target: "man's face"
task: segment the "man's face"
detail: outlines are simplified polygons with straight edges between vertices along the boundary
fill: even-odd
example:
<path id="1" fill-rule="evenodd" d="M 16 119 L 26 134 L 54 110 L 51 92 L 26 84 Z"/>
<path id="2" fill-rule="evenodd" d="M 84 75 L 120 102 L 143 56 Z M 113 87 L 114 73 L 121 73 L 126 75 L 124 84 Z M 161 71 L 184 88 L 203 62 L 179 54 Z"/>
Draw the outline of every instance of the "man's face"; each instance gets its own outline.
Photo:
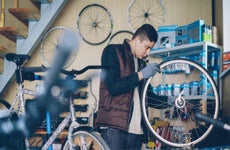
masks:
<path id="1" fill-rule="evenodd" d="M 148 56 L 150 52 L 151 48 L 153 48 L 155 43 L 154 42 L 150 42 L 149 39 L 148 39 L 141 41 L 138 37 L 135 42 L 135 48 L 134 53 L 136 57 L 140 59 L 144 59 L 144 58 L 148 57 Z"/>

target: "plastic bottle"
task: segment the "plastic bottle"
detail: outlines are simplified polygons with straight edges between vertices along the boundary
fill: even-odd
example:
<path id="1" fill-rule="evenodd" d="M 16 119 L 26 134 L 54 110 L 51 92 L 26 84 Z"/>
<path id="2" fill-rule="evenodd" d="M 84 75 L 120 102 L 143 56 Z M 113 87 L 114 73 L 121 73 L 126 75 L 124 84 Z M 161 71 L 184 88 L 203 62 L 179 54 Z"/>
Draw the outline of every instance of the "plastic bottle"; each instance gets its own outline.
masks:
<path id="1" fill-rule="evenodd" d="M 198 95 L 198 82 L 197 81 L 193 81 L 192 83 L 191 81 L 191 95 Z"/>
<path id="2" fill-rule="evenodd" d="M 172 84 L 168 84 L 167 89 L 167 96 L 173 96 L 173 92 L 172 94 L 173 90 L 173 85 Z"/>
<path id="3" fill-rule="evenodd" d="M 213 70 L 213 74 L 212 72 L 213 78 L 216 84 L 218 83 L 218 71 L 217 70 Z"/>
<path id="4" fill-rule="evenodd" d="M 188 83 L 184 83 L 183 86 L 183 91 L 184 89 L 183 95 L 185 96 L 189 96 L 190 94 L 189 90 L 190 92 L 190 85 Z"/>
<path id="5" fill-rule="evenodd" d="M 181 84 L 174 84 L 174 96 L 178 96 L 180 93 L 181 88 Z"/>

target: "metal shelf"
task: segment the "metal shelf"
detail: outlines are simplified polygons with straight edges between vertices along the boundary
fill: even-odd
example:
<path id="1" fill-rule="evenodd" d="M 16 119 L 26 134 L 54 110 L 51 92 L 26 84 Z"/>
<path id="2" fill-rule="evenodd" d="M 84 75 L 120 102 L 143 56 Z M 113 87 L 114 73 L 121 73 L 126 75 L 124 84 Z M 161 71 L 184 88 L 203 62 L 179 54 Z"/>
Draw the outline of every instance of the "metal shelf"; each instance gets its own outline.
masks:
<path id="1" fill-rule="evenodd" d="M 182 96 L 184 99 L 189 100 L 207 100 L 208 99 L 213 100 L 216 98 L 213 96 L 199 95 L 195 95 L 191 96 Z"/>
<path id="2" fill-rule="evenodd" d="M 198 54 L 203 50 L 207 50 L 208 52 L 217 51 L 221 49 L 221 46 L 219 46 L 213 43 L 207 42 L 195 42 L 197 43 L 188 44 L 174 47 L 161 49 L 157 49 L 151 50 L 150 55 L 154 57 L 166 57 L 170 56 L 174 57 L 179 56 L 183 56 L 187 55 Z"/>

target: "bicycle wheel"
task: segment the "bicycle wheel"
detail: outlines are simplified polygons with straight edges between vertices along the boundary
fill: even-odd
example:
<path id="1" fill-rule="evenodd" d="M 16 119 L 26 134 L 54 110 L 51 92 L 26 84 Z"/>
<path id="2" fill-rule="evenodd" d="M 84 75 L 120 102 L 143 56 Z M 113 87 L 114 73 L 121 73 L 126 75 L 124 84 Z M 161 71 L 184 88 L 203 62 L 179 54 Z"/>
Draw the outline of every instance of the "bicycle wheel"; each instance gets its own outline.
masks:
<path id="1" fill-rule="evenodd" d="M 155 76 L 148 79 L 145 85 L 143 92 L 142 106 L 143 114 L 146 123 L 149 129 L 154 136 L 160 141 L 166 145 L 177 147 L 187 147 L 196 145 L 207 137 L 211 131 L 213 127 L 213 125 L 198 121 L 194 116 L 195 113 L 198 112 L 205 114 L 214 119 L 217 119 L 218 115 L 219 107 L 219 96 L 217 90 L 216 85 L 213 79 L 209 74 L 203 67 L 196 63 L 192 61 L 184 59 L 176 59 L 163 62 L 160 64 L 161 72 L 160 74 L 156 74 Z M 172 101 L 165 101 L 160 102 L 153 98 L 152 91 L 158 96 L 164 95 L 169 96 L 175 100 Z"/>
<path id="2" fill-rule="evenodd" d="M 0 108 L 5 108 L 3 109 L 7 108 L 5 109 L 10 109 L 11 105 L 6 101 L 2 99 L 0 99 Z"/>
<path id="3" fill-rule="evenodd" d="M 5 117 L 10 120 L 14 123 L 18 120 L 18 116 L 17 112 L 13 111 L 12 112 L 10 111 L 11 105 L 12 104 L 9 104 L 6 100 L 2 99 L 0 99 L 0 109 L 2 112 L 1 111 L 1 117 Z M 20 137 L 20 136 L 16 138 L 18 139 L 11 142 L 12 147 L 10 148 L 15 149 L 25 149 L 25 141 L 24 137 Z M 2 116 L 3 115 L 3 111 L 7 116 Z M 0 148 L 1 150 L 1 145 Z"/>
<path id="4" fill-rule="evenodd" d="M 13 112 L 10 111 L 11 105 L 12 104 L 9 104 L 6 100 L 2 99 L 0 99 L 0 110 L 5 111 L 6 114 L 10 113 L 9 114 L 9 116 L 7 116 L 13 120 L 17 120 L 18 118 L 18 116 L 16 112 L 12 111 Z"/>
<path id="5" fill-rule="evenodd" d="M 111 15 L 109 11 L 104 7 L 98 4 L 92 4 L 83 8 L 79 14 L 77 22 L 77 26 L 79 30 L 81 36 L 86 43 L 93 45 L 97 45 L 101 44 L 107 40 L 111 34 L 112 32 L 113 24 Z"/>
<path id="6" fill-rule="evenodd" d="M 109 44 L 119 44 L 123 43 L 124 39 L 131 39 L 133 35 L 133 33 L 129 31 L 125 30 L 121 30 L 117 32 L 110 37 L 108 45 Z"/>
<path id="7" fill-rule="evenodd" d="M 79 129 L 75 131 L 74 131 L 72 135 L 73 145 L 73 149 L 80 149 L 89 150 L 93 149 L 98 150 L 108 150 L 109 148 L 108 146 L 100 136 L 99 133 L 98 133 L 94 131 L 83 129 L 84 130 Z M 64 142 L 62 150 L 69 150 L 70 148 L 69 142 L 68 138 L 65 143 Z"/>
<path id="8" fill-rule="evenodd" d="M 44 36 L 41 43 L 41 47 L 40 52 L 42 59 L 44 63 L 44 64 L 49 66 L 52 62 L 56 50 L 59 45 L 60 39 L 62 35 L 66 32 L 71 32 L 71 29 L 65 27 L 57 26 L 58 27 L 51 28 Z M 64 68 L 65 68 L 71 65 L 75 59 L 77 54 L 77 52 L 76 50 L 72 50 L 72 51 L 65 63 L 63 67 Z"/>
<path id="9" fill-rule="evenodd" d="M 132 30 L 134 31 L 142 25 L 146 23 L 152 24 L 155 28 L 158 28 L 158 26 L 163 25 L 165 22 L 166 11 L 164 6 L 161 0 L 132 0 L 129 6 L 128 11 L 128 22 Z"/>

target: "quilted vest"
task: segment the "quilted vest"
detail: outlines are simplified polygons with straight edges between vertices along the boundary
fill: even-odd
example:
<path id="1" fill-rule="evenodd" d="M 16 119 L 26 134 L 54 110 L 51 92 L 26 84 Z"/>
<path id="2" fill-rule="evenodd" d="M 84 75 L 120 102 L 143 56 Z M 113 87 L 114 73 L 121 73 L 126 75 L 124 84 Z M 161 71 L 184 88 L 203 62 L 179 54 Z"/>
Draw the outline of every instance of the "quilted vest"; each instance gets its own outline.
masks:
<path id="1" fill-rule="evenodd" d="M 123 130 L 127 131 L 128 130 L 131 112 L 131 110 L 133 99 L 133 92 L 135 91 L 131 91 L 128 93 L 116 96 L 111 96 L 104 82 L 102 81 L 100 82 L 99 105 L 99 109 L 97 121 L 97 126 L 105 127 L 109 127 Z M 120 71 L 120 76 L 121 78 L 125 77 L 130 74 L 135 72 L 134 61 L 133 56 L 130 51 L 131 50 L 127 49 L 124 45 L 114 45 L 117 55 L 119 61 Z"/>

